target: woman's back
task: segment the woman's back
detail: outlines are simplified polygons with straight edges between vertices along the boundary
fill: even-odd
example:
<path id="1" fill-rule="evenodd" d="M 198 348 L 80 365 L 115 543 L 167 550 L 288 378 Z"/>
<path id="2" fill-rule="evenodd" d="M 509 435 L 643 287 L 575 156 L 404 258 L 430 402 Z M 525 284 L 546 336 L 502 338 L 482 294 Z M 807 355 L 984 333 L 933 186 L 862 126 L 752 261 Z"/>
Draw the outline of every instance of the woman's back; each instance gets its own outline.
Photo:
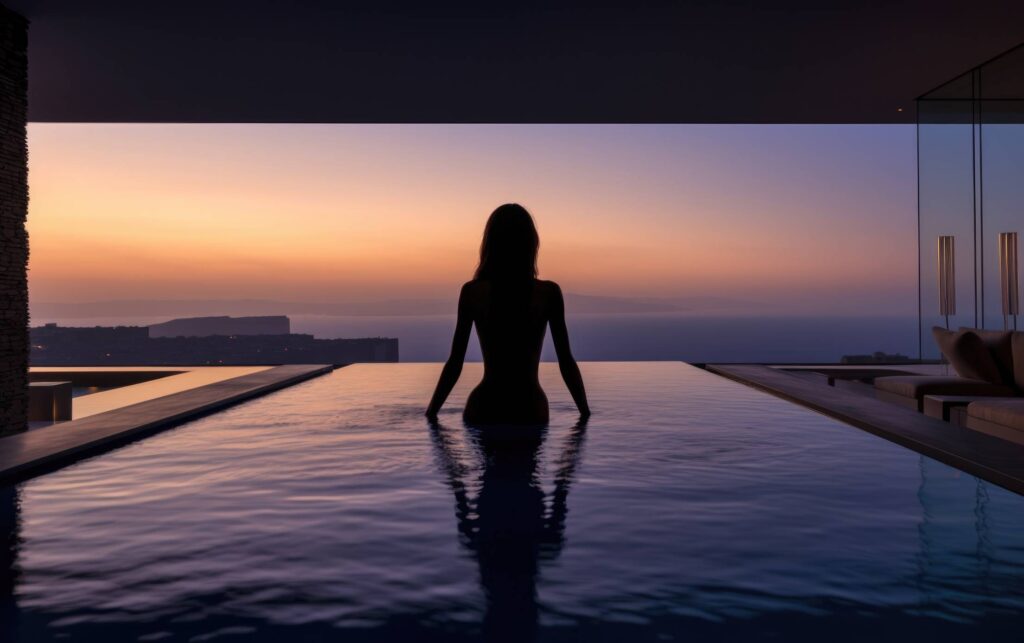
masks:
<path id="1" fill-rule="evenodd" d="M 533 279 L 528 282 L 506 283 L 478 280 L 468 283 L 473 309 L 473 315 L 484 361 L 485 379 L 495 379 L 513 385 L 517 382 L 535 383 L 546 329 L 549 319 L 551 294 L 556 285 L 550 282 Z"/>
<path id="2" fill-rule="evenodd" d="M 545 332 L 549 319 L 551 284 L 534 279 L 515 282 L 498 282 L 480 279 L 467 284 L 464 291 L 480 343 L 484 364 L 484 377 L 467 399 L 464 417 L 468 422 L 482 424 L 507 423 L 546 423 L 548 419 L 547 399 L 538 381 L 538 370 Z"/>

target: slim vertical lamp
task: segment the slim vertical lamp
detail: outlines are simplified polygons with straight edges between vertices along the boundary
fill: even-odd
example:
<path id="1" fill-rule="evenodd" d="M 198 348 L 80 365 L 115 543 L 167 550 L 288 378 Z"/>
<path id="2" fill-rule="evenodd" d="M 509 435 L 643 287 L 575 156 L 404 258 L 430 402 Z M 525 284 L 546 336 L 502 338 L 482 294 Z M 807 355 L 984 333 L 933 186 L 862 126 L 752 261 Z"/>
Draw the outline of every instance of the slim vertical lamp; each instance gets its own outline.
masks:
<path id="1" fill-rule="evenodd" d="M 954 237 L 950 235 L 938 236 L 937 253 L 937 262 L 939 297 L 939 314 L 945 317 L 946 328 L 949 329 L 949 315 L 956 315 L 955 268 L 955 256 Z"/>
<path id="2" fill-rule="evenodd" d="M 1005 330 L 1009 328 L 1009 318 L 1013 317 L 1013 328 L 1017 329 L 1017 317 L 1019 313 L 1018 239 L 1018 232 L 1005 232 L 998 235 L 999 264 L 1001 289 L 1002 309 Z"/>

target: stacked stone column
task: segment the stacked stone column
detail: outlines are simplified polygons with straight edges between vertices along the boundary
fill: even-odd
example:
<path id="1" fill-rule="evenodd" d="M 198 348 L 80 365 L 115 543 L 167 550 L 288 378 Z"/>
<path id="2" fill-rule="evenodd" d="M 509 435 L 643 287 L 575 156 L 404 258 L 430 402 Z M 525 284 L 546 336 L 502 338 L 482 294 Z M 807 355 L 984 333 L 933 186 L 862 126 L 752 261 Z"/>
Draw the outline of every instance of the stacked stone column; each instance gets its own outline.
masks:
<path id="1" fill-rule="evenodd" d="M 0 5 L 0 436 L 24 430 L 27 425 L 29 332 L 27 279 L 28 241 L 26 225 L 28 199 L 26 126 L 27 114 L 27 21 L 19 15 Z"/>

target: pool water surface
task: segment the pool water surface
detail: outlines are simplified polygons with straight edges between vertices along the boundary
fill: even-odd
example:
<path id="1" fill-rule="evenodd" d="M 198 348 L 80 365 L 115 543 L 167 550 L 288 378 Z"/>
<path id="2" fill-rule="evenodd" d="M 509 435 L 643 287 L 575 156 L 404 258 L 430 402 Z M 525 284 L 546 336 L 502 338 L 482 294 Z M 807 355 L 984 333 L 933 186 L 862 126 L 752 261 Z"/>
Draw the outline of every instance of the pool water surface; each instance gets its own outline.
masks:
<path id="1" fill-rule="evenodd" d="M 594 416 L 581 426 L 554 364 L 540 367 L 552 409 L 550 426 L 514 437 L 466 428 L 459 410 L 481 370 L 470 364 L 435 426 L 421 416 L 441 366 L 436 364 L 356 364 L 2 491 L 2 641 L 41 641 L 792 641 L 1021 640 L 1024 609 L 1024 498 L 847 425 L 682 363 L 582 363 Z"/>

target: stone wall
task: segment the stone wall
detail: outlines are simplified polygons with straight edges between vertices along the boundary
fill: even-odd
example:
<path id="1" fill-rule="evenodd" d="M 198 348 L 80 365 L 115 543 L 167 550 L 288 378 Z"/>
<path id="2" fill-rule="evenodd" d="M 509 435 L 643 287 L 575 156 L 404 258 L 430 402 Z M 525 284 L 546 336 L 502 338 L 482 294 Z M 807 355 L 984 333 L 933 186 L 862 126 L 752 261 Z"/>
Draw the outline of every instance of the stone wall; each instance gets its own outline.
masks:
<path id="1" fill-rule="evenodd" d="M 28 202 L 26 129 L 27 107 L 27 20 L 0 5 L 0 436 L 26 429 L 28 348 L 28 301 L 27 278 L 28 240 L 25 226 Z"/>

